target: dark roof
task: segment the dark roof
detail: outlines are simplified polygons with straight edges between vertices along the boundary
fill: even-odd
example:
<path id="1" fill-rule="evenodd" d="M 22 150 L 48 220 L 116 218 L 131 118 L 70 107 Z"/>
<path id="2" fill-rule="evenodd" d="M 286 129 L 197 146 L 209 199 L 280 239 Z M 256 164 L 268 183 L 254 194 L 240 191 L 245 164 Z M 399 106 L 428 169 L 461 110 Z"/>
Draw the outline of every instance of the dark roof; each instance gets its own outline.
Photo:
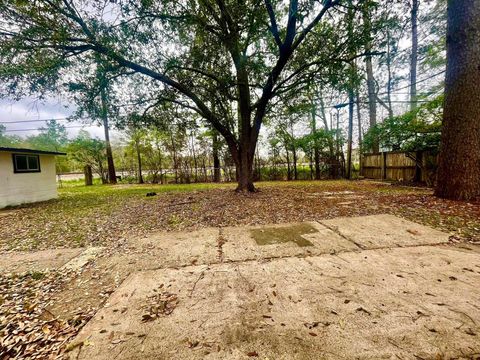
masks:
<path id="1" fill-rule="evenodd" d="M 0 147 L 0 152 L 8 152 L 27 153 L 39 154 L 54 155 L 66 155 L 66 153 L 61 152 L 49 151 L 39 150 L 20 148 Z"/>

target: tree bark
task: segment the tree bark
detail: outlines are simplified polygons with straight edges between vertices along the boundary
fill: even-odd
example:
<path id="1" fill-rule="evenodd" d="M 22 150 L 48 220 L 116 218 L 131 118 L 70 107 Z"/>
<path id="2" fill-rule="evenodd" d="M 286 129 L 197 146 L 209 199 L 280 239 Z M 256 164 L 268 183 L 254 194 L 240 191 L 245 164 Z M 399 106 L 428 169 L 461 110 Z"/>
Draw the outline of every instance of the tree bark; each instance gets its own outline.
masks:
<path id="1" fill-rule="evenodd" d="M 393 112 L 391 96 L 392 90 L 392 73 L 391 64 L 392 60 L 391 56 L 391 39 L 390 32 L 387 28 L 387 57 L 386 61 L 387 69 L 387 100 L 388 106 L 387 110 L 389 114 L 389 118 L 393 118 Z"/>
<path id="2" fill-rule="evenodd" d="M 417 74 L 418 50 L 418 18 L 419 0 L 412 0 L 411 17 L 411 28 L 412 45 L 411 49 L 410 70 L 410 109 L 411 111 L 416 109 L 417 91 L 416 92 Z"/>
<path id="3" fill-rule="evenodd" d="M 138 139 L 135 140 L 135 145 L 137 157 L 138 171 L 138 182 L 139 184 L 143 184 L 144 182 L 142 172 L 142 162 L 140 148 Z"/>
<path id="4" fill-rule="evenodd" d="M 470 200 L 480 197 L 480 93 L 479 89 L 480 79 L 480 2 L 473 0 L 448 0 L 447 50 L 447 63 L 445 89 L 445 97 L 442 134 L 437 183 L 435 194 L 440 197 L 458 200 Z"/>
<path id="5" fill-rule="evenodd" d="M 358 138 L 359 158 L 359 174 L 363 173 L 362 172 L 362 155 L 363 151 L 362 140 L 362 127 L 361 114 L 360 99 L 359 90 L 357 86 L 355 97 L 356 97 L 357 122 L 358 126 Z"/>
<path id="6" fill-rule="evenodd" d="M 286 152 L 287 168 L 287 180 L 290 181 L 291 179 L 291 173 L 290 158 L 289 154 L 288 147 L 286 147 Z"/>
<path id="7" fill-rule="evenodd" d="M 250 155 L 248 151 L 241 151 L 240 153 L 239 160 L 237 165 L 238 173 L 238 183 L 236 191 L 239 192 L 254 192 L 255 188 L 253 182 L 253 156 Z"/>
<path id="8" fill-rule="evenodd" d="M 319 145 L 316 136 L 317 129 L 316 126 L 316 105 L 313 99 L 312 98 L 311 127 L 312 133 L 314 136 L 314 152 L 315 174 L 315 180 L 320 180 L 321 175 L 320 162 L 320 156 Z"/>
<path id="9" fill-rule="evenodd" d="M 351 89 L 349 89 L 349 112 L 348 133 L 347 156 L 346 173 L 346 177 L 347 179 L 351 179 L 352 157 L 352 151 L 353 133 L 353 129 L 354 95 L 353 86 L 351 83 Z"/>
<path id="10" fill-rule="evenodd" d="M 218 152 L 219 150 L 219 145 L 218 136 L 215 130 L 213 130 L 212 139 L 212 147 L 213 165 L 214 169 L 213 170 L 213 181 L 216 182 L 220 182 L 221 180 L 221 171 L 220 166 L 221 166 Z"/>
<path id="11" fill-rule="evenodd" d="M 352 154 L 353 128 L 354 96 L 354 87 L 355 67 L 353 61 L 351 61 L 349 66 L 348 83 L 348 89 L 349 103 L 348 108 L 349 114 L 348 129 L 347 152 L 347 159 L 346 178 L 351 180 Z M 352 0 L 348 0 L 348 6 L 347 22 L 348 20 L 348 37 L 352 40 L 353 34 L 353 28 L 354 14 L 352 4 Z M 349 47 L 349 52 L 350 56 L 355 55 L 353 47 L 352 49 L 350 44 Z"/>
<path id="12" fill-rule="evenodd" d="M 85 186 L 89 186 L 93 185 L 93 180 L 92 169 L 90 165 L 85 165 L 84 169 L 85 185 Z"/>
<path id="13" fill-rule="evenodd" d="M 105 88 L 102 84 L 101 91 L 101 96 L 102 116 L 105 138 L 106 150 L 108 170 L 108 179 L 110 184 L 116 184 L 117 182 L 115 168 L 114 164 L 112 151 L 109 134 L 108 112 L 107 103 L 107 98 Z"/>
<path id="14" fill-rule="evenodd" d="M 370 127 L 374 127 L 377 122 L 377 107 L 376 102 L 375 81 L 373 73 L 372 56 L 366 56 L 365 61 L 366 65 L 367 81 L 368 98 L 369 112 L 369 121 Z M 368 37 L 372 36 L 371 35 L 371 27 L 370 14 L 367 7 L 365 7 L 363 13 L 363 20 Z M 379 144 L 378 139 L 374 139 L 372 147 L 372 151 L 375 153 L 379 153 Z M 370 39 L 366 44 L 365 49 L 367 53 L 371 51 L 372 46 Z"/>

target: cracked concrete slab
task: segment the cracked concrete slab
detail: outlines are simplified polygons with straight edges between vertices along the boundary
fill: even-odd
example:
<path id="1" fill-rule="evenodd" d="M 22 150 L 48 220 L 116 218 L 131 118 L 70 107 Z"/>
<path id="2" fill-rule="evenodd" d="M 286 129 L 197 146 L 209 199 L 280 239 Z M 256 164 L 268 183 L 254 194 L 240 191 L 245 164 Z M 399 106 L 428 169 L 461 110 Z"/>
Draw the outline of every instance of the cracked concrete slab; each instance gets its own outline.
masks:
<path id="1" fill-rule="evenodd" d="M 28 271 L 41 271 L 59 268 L 80 254 L 86 249 L 83 248 L 63 248 L 59 249 L 52 249 L 33 252 L 7 252 L 0 255 L 0 271 L 7 273 L 22 273 Z"/>
<path id="2" fill-rule="evenodd" d="M 128 251 L 132 258 L 138 258 L 139 266 L 150 269 L 168 267 L 179 267 L 197 264 L 209 264 L 219 261 L 218 246 L 219 228 L 206 228 L 200 230 L 188 232 L 164 232 L 152 235 L 145 238 L 135 238 L 130 240 L 128 246 Z M 141 253 L 141 257 L 135 256 Z"/>
<path id="3" fill-rule="evenodd" d="M 398 247 L 447 243 L 449 235 L 435 229 L 425 226 L 388 214 L 382 214 L 369 216 L 337 218 L 329 220 L 324 220 L 319 222 L 365 249 L 392 247 Z"/>
<path id="4" fill-rule="evenodd" d="M 236 227 L 222 228 L 222 237 L 225 242 L 222 247 L 224 261 L 240 261 L 291 256 L 306 256 L 335 253 L 345 251 L 354 251 L 359 249 L 354 243 L 343 238 L 331 230 L 320 224 L 315 222 L 300 223 L 307 224 L 314 230 L 305 229 L 304 232 L 300 231 L 298 235 L 307 241 L 311 243 L 311 246 L 300 246 L 294 241 L 272 243 L 264 245 L 259 245 L 255 239 L 254 232 L 278 230 L 281 234 L 282 230 L 288 231 L 293 227 L 299 227 L 298 223 L 272 225 L 268 226 Z"/>
<path id="5" fill-rule="evenodd" d="M 168 269 L 140 272 L 131 275 L 110 298 L 106 307 L 100 310 L 78 335 L 76 343 L 89 340 L 71 354 L 71 358 L 86 359 L 247 359 L 253 357 L 264 359 L 314 359 L 431 358 L 469 358 L 480 353 L 480 257 L 477 252 L 459 251 L 455 247 L 439 246 L 420 246 L 405 248 L 367 250 L 302 258 L 290 257 L 266 261 L 190 266 L 180 269 Z M 143 321 L 145 313 L 152 310 L 151 299 L 160 296 L 176 300 L 175 304 L 158 303 L 156 310 L 176 306 L 169 315 L 162 314 L 151 321 Z"/>

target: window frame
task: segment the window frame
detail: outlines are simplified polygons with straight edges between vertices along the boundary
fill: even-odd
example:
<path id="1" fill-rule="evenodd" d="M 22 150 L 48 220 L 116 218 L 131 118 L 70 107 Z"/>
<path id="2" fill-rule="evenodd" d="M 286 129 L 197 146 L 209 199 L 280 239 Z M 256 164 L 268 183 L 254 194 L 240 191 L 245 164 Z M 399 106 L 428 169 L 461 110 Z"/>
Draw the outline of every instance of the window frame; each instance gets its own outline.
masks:
<path id="1" fill-rule="evenodd" d="M 14 173 L 40 173 L 41 171 L 40 156 L 37 154 L 12 153 L 12 159 L 13 163 Z M 18 169 L 17 162 L 16 160 L 18 156 L 25 156 L 26 158 L 27 168 L 26 170 Z M 36 169 L 28 169 L 29 165 L 29 157 L 33 157 L 37 159 L 38 168 Z"/>

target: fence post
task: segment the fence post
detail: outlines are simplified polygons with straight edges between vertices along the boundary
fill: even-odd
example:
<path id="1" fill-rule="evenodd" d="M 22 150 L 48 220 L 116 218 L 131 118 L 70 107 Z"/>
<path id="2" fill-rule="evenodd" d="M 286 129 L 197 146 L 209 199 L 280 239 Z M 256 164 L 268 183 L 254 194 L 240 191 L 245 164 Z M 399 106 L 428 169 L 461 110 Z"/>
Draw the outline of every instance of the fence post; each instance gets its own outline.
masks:
<path id="1" fill-rule="evenodd" d="M 416 151 L 415 156 L 415 166 L 416 164 L 415 171 L 414 180 L 415 182 L 419 182 L 422 181 L 422 174 L 423 156 L 423 152 L 421 151 Z"/>
<path id="2" fill-rule="evenodd" d="M 387 157 L 387 153 L 385 152 L 381 152 L 381 179 L 384 180 L 387 178 L 387 161 L 386 163 Z"/>

